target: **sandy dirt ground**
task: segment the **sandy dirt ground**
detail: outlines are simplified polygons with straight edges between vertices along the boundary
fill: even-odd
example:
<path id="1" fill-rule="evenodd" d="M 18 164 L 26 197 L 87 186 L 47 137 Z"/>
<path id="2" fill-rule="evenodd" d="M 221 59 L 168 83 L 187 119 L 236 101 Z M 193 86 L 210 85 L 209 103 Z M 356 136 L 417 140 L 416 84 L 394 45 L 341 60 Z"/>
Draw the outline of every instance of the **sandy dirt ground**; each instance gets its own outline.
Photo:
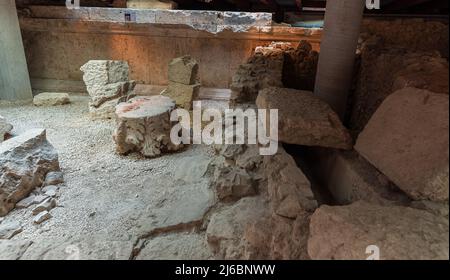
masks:
<path id="1" fill-rule="evenodd" d="M 0 103 L 0 113 L 14 125 L 13 136 L 32 128 L 47 128 L 47 138 L 58 151 L 61 168 L 65 177 L 65 183 L 60 187 L 57 199 L 57 207 L 50 211 L 52 218 L 39 225 L 33 223 L 32 207 L 25 209 L 15 209 L 2 220 L 0 226 L 16 222 L 20 224 L 21 232 L 8 240 L 0 240 L 0 259 L 152 259 L 209 259 L 214 257 L 206 242 L 203 223 L 215 201 L 215 196 L 209 185 L 211 171 L 208 167 L 213 157 L 212 148 L 204 146 L 192 146 L 179 153 L 167 155 L 156 159 L 146 159 L 137 155 L 121 156 L 116 154 L 112 135 L 115 125 L 114 121 L 92 121 L 88 115 L 88 97 L 72 96 L 72 104 L 63 106 L 47 107 L 36 107 L 30 104 L 22 104 Z"/>

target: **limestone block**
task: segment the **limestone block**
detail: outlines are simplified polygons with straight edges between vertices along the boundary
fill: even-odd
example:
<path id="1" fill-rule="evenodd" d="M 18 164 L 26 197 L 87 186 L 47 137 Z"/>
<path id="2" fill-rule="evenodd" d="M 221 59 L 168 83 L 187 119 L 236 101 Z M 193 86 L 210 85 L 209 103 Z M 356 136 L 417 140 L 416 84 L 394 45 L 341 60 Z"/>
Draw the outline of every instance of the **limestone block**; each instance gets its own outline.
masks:
<path id="1" fill-rule="evenodd" d="M 278 109 L 279 125 L 279 141 L 290 144 L 304 145 L 309 146 L 318 146 L 341 149 L 351 149 L 353 141 L 349 133 L 340 120 L 337 114 L 333 111 L 329 105 L 310 92 L 284 88 L 267 88 L 259 92 L 256 102 L 259 109 Z"/>
<path id="2" fill-rule="evenodd" d="M 449 96 L 445 94 L 439 94 L 424 90 L 412 88 L 405 88 L 394 93 L 387 98 L 373 116 L 358 138 L 355 149 L 372 164 L 389 178 L 410 197 L 416 200 L 448 201 L 449 191 Z"/>
<path id="3" fill-rule="evenodd" d="M 127 102 L 121 103 L 116 107 L 117 124 L 117 128 L 114 134 L 114 140 L 116 144 L 116 149 L 119 154 L 127 154 L 131 152 L 139 152 L 146 157 L 156 157 L 164 153 L 177 150 L 182 147 L 171 143 L 170 134 L 171 129 L 170 114 L 175 107 L 175 102 L 171 99 L 167 97 L 159 95 L 160 96 L 142 97 L 137 97 L 133 98 Z"/>
<path id="4" fill-rule="evenodd" d="M 311 216 L 310 231 L 310 238 L 308 242 L 308 253 L 312 259 L 347 260 L 365 260 L 369 255 L 365 253 L 368 246 L 375 245 L 380 249 L 380 259 L 385 260 L 434 260 L 438 259 L 449 260 L 449 222 L 448 217 L 437 216 L 425 211 L 399 206 L 386 206 L 372 205 L 362 201 L 346 206 L 331 206 L 323 205 Z"/>
<path id="5" fill-rule="evenodd" d="M 35 96 L 33 100 L 33 104 L 36 106 L 53 106 L 69 104 L 70 103 L 70 99 L 69 94 L 65 93 L 55 93 L 45 92 L 39 94 Z"/>

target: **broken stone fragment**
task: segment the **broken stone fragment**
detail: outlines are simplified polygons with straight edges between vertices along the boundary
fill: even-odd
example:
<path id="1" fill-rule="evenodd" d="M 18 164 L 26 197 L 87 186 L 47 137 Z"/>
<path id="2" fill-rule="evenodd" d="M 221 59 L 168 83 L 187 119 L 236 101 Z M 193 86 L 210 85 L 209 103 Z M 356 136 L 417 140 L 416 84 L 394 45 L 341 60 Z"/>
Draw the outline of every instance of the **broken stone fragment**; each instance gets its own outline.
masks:
<path id="1" fill-rule="evenodd" d="M 449 96 L 445 94 L 437 94 L 429 91 L 412 88 L 405 88 L 394 93 L 387 98 L 372 117 L 368 124 L 358 138 L 355 148 L 360 154 L 391 180 L 410 197 L 415 200 L 448 201 L 449 197 Z"/>
<path id="2" fill-rule="evenodd" d="M 283 217 L 294 219 L 305 212 L 312 212 L 317 208 L 318 204 L 311 189 L 311 184 L 307 178 L 297 166 L 294 159 L 281 148 L 276 155 L 264 158 L 264 166 L 268 184 L 268 193 L 271 206 L 276 214 Z"/>
<path id="3" fill-rule="evenodd" d="M 256 183 L 248 173 L 243 169 L 236 167 L 224 167 L 217 169 L 215 173 L 214 184 L 219 200 L 226 200 L 228 199 L 237 200 L 243 197 L 252 196 L 257 193 L 256 188 Z"/>
<path id="4" fill-rule="evenodd" d="M 41 186 L 48 172 L 60 170 L 59 166 L 58 155 L 56 151 L 46 138 L 46 131 L 43 129 L 35 129 L 27 131 L 23 134 L 8 140 L 0 144 L 0 177 L 3 181 L 0 185 L 0 216 L 4 216 L 14 208 L 15 204 L 27 196 L 36 188 Z"/>
<path id="5" fill-rule="evenodd" d="M 337 114 L 333 111 L 329 105 L 316 96 L 311 92 L 297 90 L 285 88 L 266 88 L 259 93 L 256 103 L 259 109 L 274 109 L 278 110 L 279 126 L 279 141 L 289 144 L 312 146 L 318 146 L 341 149 L 351 149 L 353 140 L 347 130 L 341 122 Z"/>
<path id="6" fill-rule="evenodd" d="M 448 217 L 437 216 L 425 211 L 399 206 L 382 206 L 369 204 L 361 201 L 347 206 L 331 206 L 323 205 L 312 215 L 310 226 L 310 238 L 308 242 L 308 251 L 311 258 L 321 260 L 325 259 L 334 260 L 366 260 L 370 255 L 366 250 L 372 245 L 378 246 L 381 260 L 449 260 L 449 222 Z"/>
<path id="7" fill-rule="evenodd" d="M 7 122 L 5 118 L 0 115 L 0 143 L 4 141 L 7 134 L 8 134 L 12 131 L 13 127 L 10 123 Z"/>
<path id="8" fill-rule="evenodd" d="M 32 214 L 34 215 L 38 215 L 40 213 L 44 211 L 49 211 L 54 208 L 56 207 L 56 200 L 52 198 L 48 198 L 48 199 L 44 201 L 38 205 L 32 210 Z"/>
<path id="9" fill-rule="evenodd" d="M 175 58 L 169 63 L 168 78 L 170 82 L 182 84 L 187 85 L 192 85 L 197 84 L 198 80 L 199 65 L 198 65 L 197 61 L 189 56 L 182 56 L 184 57 Z"/>
<path id="10" fill-rule="evenodd" d="M 49 197 L 45 195 L 36 195 L 34 198 L 33 204 L 39 204 L 41 203 Z"/>
<path id="11" fill-rule="evenodd" d="M 177 7 L 177 3 L 173 1 L 168 0 L 170 1 L 149 0 L 127 0 L 126 2 L 127 8 L 140 9 L 176 9 Z"/>
<path id="12" fill-rule="evenodd" d="M 42 211 L 44 212 L 40 212 L 33 220 L 35 224 L 40 224 L 47 220 L 51 218 L 53 216 L 47 211 Z"/>
<path id="13" fill-rule="evenodd" d="M 44 187 L 49 186 L 56 185 L 64 183 L 64 176 L 62 172 L 58 171 L 59 172 L 50 172 L 47 174 L 43 185 Z M 43 191 L 45 192 L 44 189 Z"/>
<path id="14" fill-rule="evenodd" d="M 187 85 L 173 82 L 169 81 L 169 84 L 166 90 L 161 95 L 167 96 L 175 100 L 177 106 L 187 110 L 191 110 L 193 105 L 193 99 L 197 96 L 200 89 L 200 84 Z"/>
<path id="15" fill-rule="evenodd" d="M 70 99 L 69 94 L 65 93 L 55 93 L 45 92 L 39 94 L 35 96 L 33 100 L 33 104 L 36 106 L 53 106 L 69 104 L 70 103 Z"/>
<path id="16" fill-rule="evenodd" d="M 156 157 L 167 152 L 176 151 L 183 146 L 173 144 L 170 138 L 170 133 L 172 128 L 170 120 L 170 115 L 175 106 L 175 102 L 171 99 L 165 96 L 157 95 L 159 96 L 141 97 L 136 97 L 125 103 L 119 104 L 116 109 L 117 123 L 117 128 L 113 137 L 116 144 L 116 151 L 120 154 L 127 154 L 131 152 L 139 152 L 146 157 Z"/>
<path id="17" fill-rule="evenodd" d="M 17 203 L 15 207 L 18 209 L 27 208 L 32 205 L 35 204 L 35 196 L 33 195 L 31 195 L 24 199 L 23 199 Z"/>
<path id="18" fill-rule="evenodd" d="M 12 222 L 0 224 L 0 239 L 10 239 L 21 232 L 22 232 L 22 227 L 19 222 L 15 221 Z"/>
<path id="19" fill-rule="evenodd" d="M 92 60 L 81 67 L 81 71 L 84 72 L 83 79 L 86 85 L 88 92 L 92 99 L 89 105 L 90 113 L 91 117 L 95 119 L 109 119 L 114 117 L 115 107 L 118 103 L 129 99 L 136 84 L 134 81 L 129 81 L 129 67 L 127 61 L 97 60 Z"/>

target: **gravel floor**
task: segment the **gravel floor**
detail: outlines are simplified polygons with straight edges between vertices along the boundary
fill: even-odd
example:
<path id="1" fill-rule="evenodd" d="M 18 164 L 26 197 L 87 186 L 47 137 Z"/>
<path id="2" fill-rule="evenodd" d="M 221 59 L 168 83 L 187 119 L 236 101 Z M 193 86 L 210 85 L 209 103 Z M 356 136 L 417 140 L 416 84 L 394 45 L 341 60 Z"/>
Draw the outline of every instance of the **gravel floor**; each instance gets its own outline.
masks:
<path id="1" fill-rule="evenodd" d="M 147 258 L 211 258 L 203 233 L 194 227 L 186 229 L 185 244 L 177 238 L 163 237 L 172 234 L 169 230 L 160 230 L 164 236 L 153 236 L 153 240 L 139 239 L 159 227 L 171 226 L 176 236 L 180 234 L 176 227 L 177 220 L 184 224 L 197 221 L 199 217 L 178 217 L 185 212 L 203 215 L 214 202 L 214 196 L 208 188 L 208 175 L 195 177 L 193 173 L 177 180 L 175 172 L 183 159 L 197 169 L 194 173 L 201 173 L 211 159 L 211 148 L 204 146 L 193 146 L 182 152 L 155 159 L 145 159 L 137 155 L 120 156 L 115 153 L 112 135 L 114 128 L 114 121 L 91 121 L 88 116 L 88 97 L 73 96 L 71 105 L 51 107 L 35 107 L 29 104 L 0 103 L 0 113 L 14 125 L 13 135 L 17 135 L 31 128 L 46 128 L 48 139 L 58 151 L 61 166 L 65 176 L 65 183 L 60 189 L 57 207 L 51 211 L 53 218 L 40 225 L 34 225 L 31 209 L 13 210 L 1 223 L 5 224 L 12 221 L 19 221 L 23 229 L 21 233 L 8 240 L 10 248 L 17 251 L 13 258 L 51 259 L 70 258 L 72 251 L 81 250 L 81 258 L 96 258 L 109 259 L 137 257 L 136 246 L 143 248 L 147 242 L 152 245 L 151 255 L 146 254 Z M 204 200 L 180 203 L 186 197 L 199 197 L 188 194 L 202 191 Z M 197 256 L 187 244 L 192 240 L 204 247 L 198 250 L 201 254 Z M 186 193 L 180 194 L 181 186 Z M 174 211 L 181 204 L 185 205 Z M 188 207 L 186 212 L 182 207 Z"/>

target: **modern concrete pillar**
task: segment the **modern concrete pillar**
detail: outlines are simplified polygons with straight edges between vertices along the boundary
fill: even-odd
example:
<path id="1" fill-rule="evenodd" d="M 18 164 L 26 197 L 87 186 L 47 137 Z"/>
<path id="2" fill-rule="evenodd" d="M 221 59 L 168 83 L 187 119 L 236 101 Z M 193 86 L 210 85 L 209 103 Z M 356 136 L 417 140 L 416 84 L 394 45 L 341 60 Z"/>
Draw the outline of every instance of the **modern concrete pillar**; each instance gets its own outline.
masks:
<path id="1" fill-rule="evenodd" d="M 361 26 L 366 0 L 327 0 L 323 38 L 322 38 L 315 89 L 315 93 L 323 99 L 343 118 L 345 114 L 348 96 L 351 86 L 358 39 L 360 34 Z"/>
<path id="2" fill-rule="evenodd" d="M 22 39 L 15 2 L 14 0 L 1 0 L 0 3 L 0 99 L 9 100 L 24 100 L 32 98 L 32 93 L 29 76 Z"/>

